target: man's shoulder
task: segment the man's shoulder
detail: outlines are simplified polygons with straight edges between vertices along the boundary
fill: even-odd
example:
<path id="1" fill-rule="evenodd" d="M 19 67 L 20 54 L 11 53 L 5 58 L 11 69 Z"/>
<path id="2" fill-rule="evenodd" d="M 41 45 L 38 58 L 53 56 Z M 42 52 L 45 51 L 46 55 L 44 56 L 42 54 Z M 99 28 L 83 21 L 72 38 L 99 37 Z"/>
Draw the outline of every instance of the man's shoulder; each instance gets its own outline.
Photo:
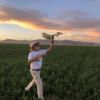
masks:
<path id="1" fill-rule="evenodd" d="M 38 53 L 42 54 L 46 54 L 47 53 L 47 49 L 42 49 L 38 51 L 40 52 Z"/>
<path id="2" fill-rule="evenodd" d="M 46 51 L 48 49 L 41 49 L 38 51 Z"/>
<path id="3" fill-rule="evenodd" d="M 38 50 L 38 52 L 43 52 L 47 50 L 45 49 L 42 49 Z"/>
<path id="4" fill-rule="evenodd" d="M 35 54 L 35 51 L 30 51 L 29 54 L 32 55 L 30 54 Z"/>

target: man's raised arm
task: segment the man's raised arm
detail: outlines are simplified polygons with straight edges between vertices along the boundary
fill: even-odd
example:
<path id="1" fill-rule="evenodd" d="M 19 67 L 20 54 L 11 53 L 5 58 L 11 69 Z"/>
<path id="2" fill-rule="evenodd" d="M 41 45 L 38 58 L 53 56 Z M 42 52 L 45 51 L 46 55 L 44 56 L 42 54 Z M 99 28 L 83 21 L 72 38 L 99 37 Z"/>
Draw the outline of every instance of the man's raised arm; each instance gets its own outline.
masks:
<path id="1" fill-rule="evenodd" d="M 53 37 L 50 41 L 50 44 L 48 50 L 47 48 L 47 53 L 48 53 L 52 50 L 54 43 L 54 39 Z"/>

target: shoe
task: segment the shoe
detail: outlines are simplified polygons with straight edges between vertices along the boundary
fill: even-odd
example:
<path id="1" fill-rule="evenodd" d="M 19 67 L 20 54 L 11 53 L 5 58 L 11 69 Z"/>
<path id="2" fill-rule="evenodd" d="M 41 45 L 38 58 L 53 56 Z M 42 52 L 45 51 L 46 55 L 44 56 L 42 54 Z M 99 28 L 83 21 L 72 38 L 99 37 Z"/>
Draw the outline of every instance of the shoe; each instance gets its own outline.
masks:
<path id="1" fill-rule="evenodd" d="M 31 89 L 29 87 L 25 87 L 25 91 L 29 91 Z"/>

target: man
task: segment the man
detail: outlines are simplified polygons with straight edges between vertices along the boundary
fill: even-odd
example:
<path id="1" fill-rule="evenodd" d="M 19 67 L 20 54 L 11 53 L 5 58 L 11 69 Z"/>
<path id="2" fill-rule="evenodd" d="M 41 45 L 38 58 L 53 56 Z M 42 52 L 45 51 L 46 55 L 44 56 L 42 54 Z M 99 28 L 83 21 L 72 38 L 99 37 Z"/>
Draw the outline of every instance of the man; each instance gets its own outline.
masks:
<path id="1" fill-rule="evenodd" d="M 28 56 L 28 63 L 30 66 L 30 71 L 33 78 L 31 82 L 29 83 L 25 89 L 25 91 L 29 91 L 30 89 L 34 84 L 35 83 L 37 87 L 38 100 L 44 100 L 43 95 L 43 85 L 40 75 L 40 70 L 41 72 L 43 58 L 47 53 L 51 51 L 53 46 L 54 40 L 55 39 L 51 39 L 50 41 L 50 45 L 48 49 L 40 50 L 40 43 L 36 41 L 37 42 L 34 42 L 30 43 L 30 52 Z"/>

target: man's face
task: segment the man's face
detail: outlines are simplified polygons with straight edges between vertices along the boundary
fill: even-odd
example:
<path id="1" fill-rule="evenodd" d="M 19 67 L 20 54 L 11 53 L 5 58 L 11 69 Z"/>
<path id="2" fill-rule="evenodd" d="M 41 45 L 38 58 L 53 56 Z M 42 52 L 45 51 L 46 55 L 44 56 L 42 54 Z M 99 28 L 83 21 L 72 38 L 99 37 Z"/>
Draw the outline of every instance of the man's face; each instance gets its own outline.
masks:
<path id="1" fill-rule="evenodd" d="M 40 49 L 40 44 L 39 43 L 34 45 L 33 49 L 36 51 Z"/>

